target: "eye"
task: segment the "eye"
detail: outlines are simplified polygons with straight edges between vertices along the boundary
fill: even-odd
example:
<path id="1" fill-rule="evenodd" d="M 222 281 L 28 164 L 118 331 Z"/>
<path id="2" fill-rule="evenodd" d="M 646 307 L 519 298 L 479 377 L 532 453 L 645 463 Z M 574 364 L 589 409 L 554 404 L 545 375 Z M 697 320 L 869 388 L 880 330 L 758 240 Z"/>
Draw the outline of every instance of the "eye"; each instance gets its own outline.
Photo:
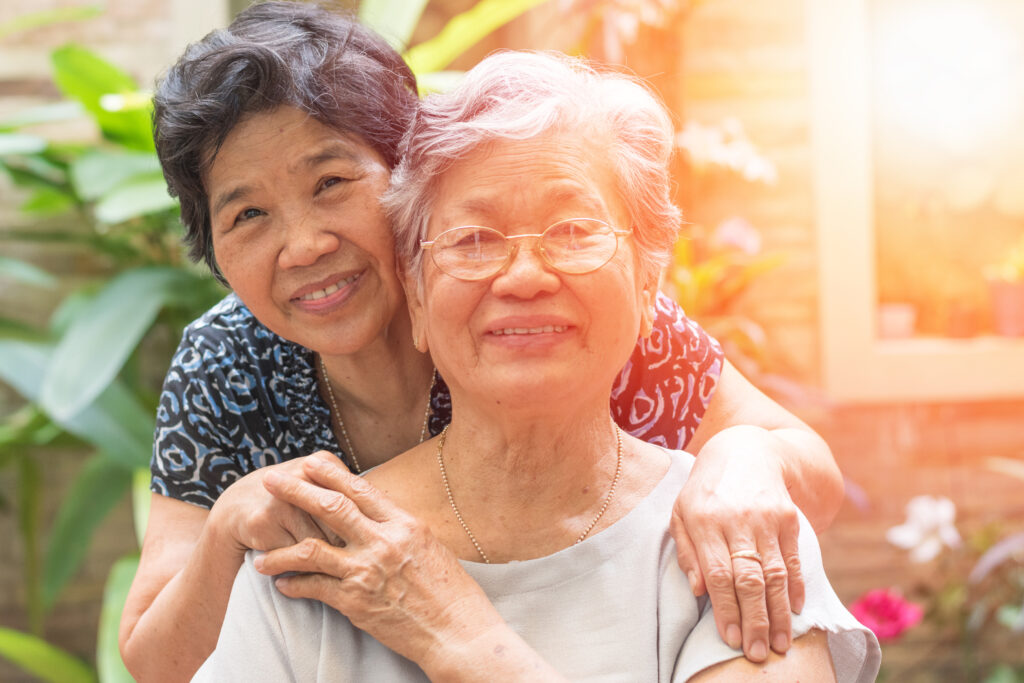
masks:
<path id="1" fill-rule="evenodd" d="M 250 207 L 241 211 L 235 218 L 234 224 L 238 224 L 256 218 L 265 214 L 265 212 L 260 209 L 254 207 Z"/>
<path id="2" fill-rule="evenodd" d="M 331 176 L 322 180 L 318 189 L 323 190 L 331 187 L 349 182 L 349 179 L 338 176 Z"/>

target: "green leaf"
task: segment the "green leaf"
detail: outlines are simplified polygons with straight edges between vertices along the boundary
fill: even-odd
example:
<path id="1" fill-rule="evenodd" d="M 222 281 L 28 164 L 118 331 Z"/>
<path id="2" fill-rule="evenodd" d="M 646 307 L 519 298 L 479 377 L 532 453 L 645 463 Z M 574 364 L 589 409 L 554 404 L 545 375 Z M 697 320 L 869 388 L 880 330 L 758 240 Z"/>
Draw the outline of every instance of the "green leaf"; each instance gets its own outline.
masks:
<path id="1" fill-rule="evenodd" d="M 72 101 L 64 101 L 38 106 L 23 110 L 6 119 L 0 121 L 0 130 L 10 130 L 43 123 L 51 123 L 70 120 L 82 117 L 86 112 L 81 103 Z"/>
<path id="2" fill-rule="evenodd" d="M 38 637 L 9 628 L 0 627 L 0 656 L 4 657 L 25 671 L 38 677 L 44 681 L 55 683 L 92 683 L 97 680 L 95 674 L 86 663 L 63 650 Z"/>
<path id="3" fill-rule="evenodd" d="M 173 295 L 175 289 L 194 277 L 184 271 L 167 267 L 151 267 L 125 271 L 109 282 L 92 301 L 81 308 L 57 346 L 42 386 L 40 401 L 46 411 L 59 421 L 67 420 L 93 401 L 114 378 L 155 319 L 158 312 Z"/>
<path id="4" fill-rule="evenodd" d="M 78 21 L 94 17 L 102 14 L 102 8 L 97 6 L 80 6 L 34 12 L 21 15 L 0 25 L 0 38 L 40 27 L 71 21 Z"/>
<path id="5" fill-rule="evenodd" d="M 81 566 L 94 532 L 109 513 L 122 499 L 131 482 L 131 472 L 104 454 L 89 458 L 64 498 L 51 529 L 43 570 L 43 600 L 47 609 L 51 608 L 60 592 Z"/>
<path id="6" fill-rule="evenodd" d="M 408 46 L 416 26 L 427 4 L 427 0 L 364 0 L 360 3 L 358 14 L 360 22 L 376 31 L 395 49 L 401 51 Z"/>
<path id="7" fill-rule="evenodd" d="M 60 188 L 66 185 L 66 173 L 60 165 L 42 155 L 31 155 L 33 156 L 0 158 L 0 162 L 17 186 L 34 188 L 39 187 L 53 187 Z"/>
<path id="8" fill-rule="evenodd" d="M 96 121 L 105 136 L 132 149 L 143 150 L 154 150 L 149 112 L 141 110 L 108 111 L 100 102 L 105 95 L 124 95 L 137 93 L 138 88 L 130 76 L 89 50 L 76 45 L 65 45 L 52 53 L 55 83 L 65 95 L 80 102 Z"/>
<path id="9" fill-rule="evenodd" d="M 151 480 L 151 472 L 149 467 L 139 467 L 133 472 L 132 487 L 132 504 L 134 524 L 137 540 L 141 548 L 143 542 L 148 523 L 152 495 L 149 487 Z"/>
<path id="10" fill-rule="evenodd" d="M 115 189 L 118 185 L 140 174 L 158 174 L 162 171 L 156 153 L 134 152 L 127 151 L 119 152 L 96 149 L 88 152 L 72 163 L 70 170 L 71 183 L 80 196 L 86 200 L 95 200 Z"/>
<path id="11" fill-rule="evenodd" d="M 404 56 L 411 69 L 418 75 L 443 69 L 464 52 L 495 30 L 547 0 L 482 0 L 468 10 L 453 17 L 445 26 L 437 36 L 408 50 Z"/>
<path id="12" fill-rule="evenodd" d="M 17 155 L 26 155 L 39 153 L 46 149 L 48 143 L 45 139 L 32 135 L 16 133 L 0 133 L 0 156 Z"/>
<path id="13" fill-rule="evenodd" d="M 178 202 L 168 194 L 165 180 L 162 174 L 155 173 L 136 177 L 118 186 L 97 203 L 95 210 L 96 218 L 102 222 L 112 224 L 122 222 L 136 217 L 176 208 Z"/>
<path id="14" fill-rule="evenodd" d="M 9 278 L 21 284 L 45 288 L 52 288 L 56 283 L 56 279 L 51 275 L 33 264 L 17 259 L 0 255 L 0 277 Z"/>
<path id="15" fill-rule="evenodd" d="M 22 212 L 34 216 L 50 216 L 64 213 L 75 207 L 75 199 L 63 190 L 51 187 L 42 187 L 35 190 L 28 200 L 19 207 Z"/>
<path id="16" fill-rule="evenodd" d="M 17 458 L 18 466 L 18 522 L 24 550 L 23 568 L 27 598 L 27 610 L 31 630 L 38 635 L 42 633 L 45 608 L 42 597 L 39 567 L 39 525 L 42 482 L 38 464 L 35 459 L 23 454 Z"/>
<path id="17" fill-rule="evenodd" d="M 36 447 L 50 443 L 62 434 L 62 430 L 32 403 L 23 406 L 13 413 L 4 417 L 0 424 L 0 453 L 11 453 L 15 448 Z"/>
<path id="18" fill-rule="evenodd" d="M 113 566 L 108 576 L 104 591 L 97 642 L 96 660 L 100 683 L 133 683 L 134 679 L 130 675 L 124 665 L 119 652 L 118 639 L 120 620 L 131 584 L 137 571 L 139 558 L 133 555 L 120 558 Z"/>
<path id="19" fill-rule="evenodd" d="M 71 418 L 66 420 L 53 419 L 65 430 L 92 444 L 130 469 L 148 464 L 152 447 L 153 417 L 119 381 L 110 383 L 97 399 Z M 41 385 L 53 352 L 52 344 L 47 343 L 0 339 L 0 379 L 9 384 L 30 401 L 38 402 Z"/>

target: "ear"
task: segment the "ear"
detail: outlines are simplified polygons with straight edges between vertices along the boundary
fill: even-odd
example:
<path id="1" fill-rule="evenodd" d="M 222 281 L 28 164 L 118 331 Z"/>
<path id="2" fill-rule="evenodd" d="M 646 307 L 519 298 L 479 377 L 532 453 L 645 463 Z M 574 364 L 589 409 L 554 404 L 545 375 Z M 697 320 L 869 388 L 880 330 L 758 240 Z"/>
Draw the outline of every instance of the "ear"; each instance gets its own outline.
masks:
<path id="1" fill-rule="evenodd" d="M 641 316 L 639 333 L 641 338 L 647 338 L 653 330 L 653 323 L 655 316 L 655 309 L 658 287 L 658 282 L 655 280 L 642 286 L 640 293 Z"/>
<path id="2" fill-rule="evenodd" d="M 399 267 L 399 273 L 405 293 L 411 324 L 412 341 L 415 348 L 425 354 L 429 349 L 426 332 L 426 316 L 423 308 L 422 297 L 422 280 L 410 274 L 404 267 Z"/>

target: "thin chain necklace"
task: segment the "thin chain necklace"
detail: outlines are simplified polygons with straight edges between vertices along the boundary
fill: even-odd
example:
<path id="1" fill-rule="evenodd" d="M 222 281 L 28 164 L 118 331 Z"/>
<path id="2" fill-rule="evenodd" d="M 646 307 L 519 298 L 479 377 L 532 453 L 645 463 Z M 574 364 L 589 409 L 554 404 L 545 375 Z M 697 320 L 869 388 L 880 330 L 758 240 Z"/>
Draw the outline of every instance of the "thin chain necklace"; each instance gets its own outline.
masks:
<path id="1" fill-rule="evenodd" d="M 323 357 L 319 355 L 320 366 L 331 409 L 331 414 L 334 418 L 340 430 L 346 449 L 356 473 L 360 474 L 362 470 L 336 401 Z M 427 394 L 427 401 L 420 436 L 420 444 L 426 439 L 429 420 L 431 413 L 431 399 L 436 380 L 436 375 L 432 370 L 430 383 Z"/>
<path id="2" fill-rule="evenodd" d="M 448 479 L 443 457 L 443 449 L 449 425 L 441 431 L 438 442 L 437 458 L 445 492 L 451 507 L 457 519 L 484 563 L 490 563 L 488 557 L 464 520 L 455 502 Z M 616 433 L 617 447 L 617 462 L 613 479 L 608 492 L 598 512 L 576 540 L 574 545 L 583 541 L 601 518 L 607 509 L 614 495 L 620 476 L 622 464 L 622 438 L 620 428 L 612 423 Z"/>

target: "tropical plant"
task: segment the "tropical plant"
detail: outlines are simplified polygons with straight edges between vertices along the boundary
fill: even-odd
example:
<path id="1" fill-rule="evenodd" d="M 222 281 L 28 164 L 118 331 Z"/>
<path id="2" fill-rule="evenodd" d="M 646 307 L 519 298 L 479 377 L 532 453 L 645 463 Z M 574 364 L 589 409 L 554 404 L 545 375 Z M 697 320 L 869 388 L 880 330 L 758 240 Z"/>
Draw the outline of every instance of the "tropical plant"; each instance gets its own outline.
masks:
<path id="1" fill-rule="evenodd" d="M 144 343 L 148 340 L 177 341 L 182 328 L 225 293 L 214 280 L 183 257 L 178 206 L 168 194 L 155 154 L 150 125 L 151 100 L 126 73 L 80 45 L 67 45 L 52 52 L 53 80 L 67 101 L 30 110 L 0 122 L 0 170 L 28 195 L 20 207 L 26 225 L 0 231 L 0 243 L 75 247 L 100 274 L 66 294 L 44 327 L 0 315 L 0 380 L 21 395 L 25 403 L 0 419 L 0 467 L 15 471 L 18 525 L 25 558 L 24 577 L 30 633 L 0 627 L 0 655 L 40 678 L 55 681 L 131 681 L 117 653 L 117 628 L 125 598 L 137 565 L 137 555 L 121 559 L 109 573 L 99 629 L 95 669 L 44 640 L 45 616 L 82 563 L 94 531 L 112 508 L 132 490 L 138 538 L 144 530 L 148 498 L 148 466 L 158 391 L 145 367 L 167 367 L 171 347 Z M 451 19 L 438 35 L 404 52 L 425 90 L 445 88 L 459 73 L 442 70 L 487 34 L 545 0 L 484 0 Z M 58 492 L 62 501 L 54 525 L 44 533 L 40 521 L 44 493 L 40 474 L 53 448 L 82 448 L 89 455 L 68 491 Z M 359 17 L 401 48 L 409 43 L 427 0 L 364 0 Z M 0 277 L 26 288 L 58 288 L 62 278 L 24 260 L 0 256 Z M 85 117 L 93 121 L 100 134 L 99 141 L 59 142 L 33 132 L 38 125 Z M 0 29 L 0 34 L 55 21 L 84 18 L 92 13 L 72 10 L 30 15 Z"/>

